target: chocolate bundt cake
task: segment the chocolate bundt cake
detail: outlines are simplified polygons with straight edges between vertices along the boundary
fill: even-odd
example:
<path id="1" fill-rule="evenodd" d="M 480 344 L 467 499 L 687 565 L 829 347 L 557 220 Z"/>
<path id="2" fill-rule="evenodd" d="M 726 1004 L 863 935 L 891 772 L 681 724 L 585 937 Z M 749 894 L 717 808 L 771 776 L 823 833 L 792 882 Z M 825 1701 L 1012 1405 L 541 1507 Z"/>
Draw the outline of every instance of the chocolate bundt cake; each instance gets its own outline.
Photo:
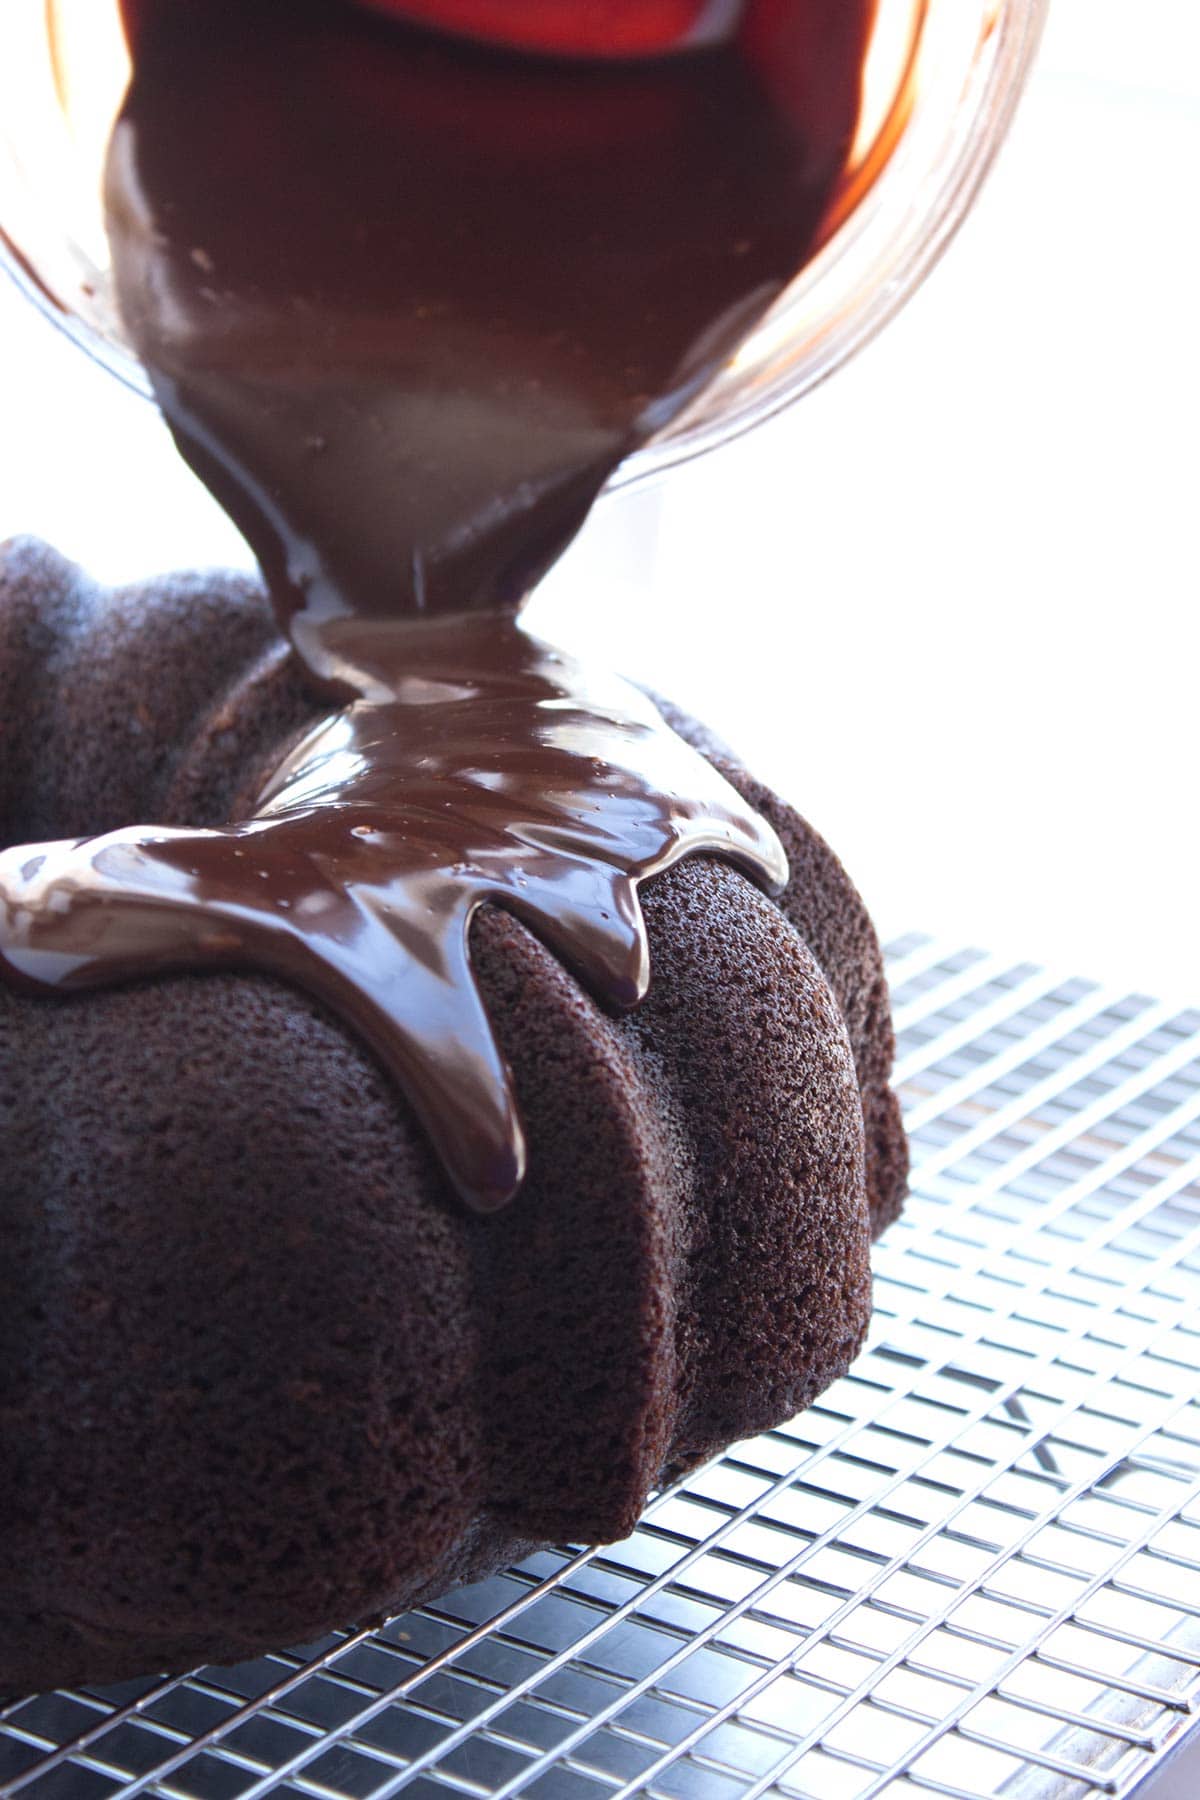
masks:
<path id="1" fill-rule="evenodd" d="M 547 1543 L 612 1540 L 630 1530 L 651 1487 L 736 1439 L 787 1419 L 848 1367 L 870 1316 L 868 1241 L 900 1208 L 906 1152 L 888 1077 L 893 1045 L 878 945 L 860 899 L 822 839 L 687 719 L 669 720 L 776 829 L 791 871 L 777 900 L 719 858 L 689 857 L 641 889 L 654 973 L 642 1004 L 614 1017 L 510 911 L 485 905 L 470 928 L 474 968 L 520 1104 L 529 1162 L 516 1198 L 491 1214 L 463 1204 L 404 1093 L 344 1019 L 309 994 L 264 973 L 194 972 L 54 997 L 0 989 L 0 1693 L 228 1661 L 405 1607 Z M 323 715 L 254 582 L 234 576 L 189 576 L 107 593 L 42 545 L 16 543 L 0 564 L 0 847 L 100 834 L 144 820 L 213 827 L 238 816 L 282 754 Z"/>

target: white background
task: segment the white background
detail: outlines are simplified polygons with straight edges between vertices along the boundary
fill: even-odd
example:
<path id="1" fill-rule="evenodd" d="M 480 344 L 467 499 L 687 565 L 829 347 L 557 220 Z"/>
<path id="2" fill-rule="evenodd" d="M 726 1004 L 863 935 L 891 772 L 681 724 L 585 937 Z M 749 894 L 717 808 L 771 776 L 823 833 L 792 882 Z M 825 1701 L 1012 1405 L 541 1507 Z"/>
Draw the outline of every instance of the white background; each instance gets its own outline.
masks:
<path id="1" fill-rule="evenodd" d="M 1200 999 L 1200 858 L 1196 785 L 1200 753 L 1200 353 L 1200 9 L 1190 0 L 1055 0 L 1043 52 L 1016 128 L 975 214 L 924 290 L 859 360 L 777 422 L 672 476 L 661 488 L 605 502 L 536 605 L 535 622 L 577 645 L 586 641 L 707 717 L 834 841 L 887 932 L 917 927 L 1179 998 Z M 0 535 L 34 530 L 112 580 L 191 562 L 246 560 L 239 542 L 177 460 L 149 406 L 121 392 L 0 281 Z"/>

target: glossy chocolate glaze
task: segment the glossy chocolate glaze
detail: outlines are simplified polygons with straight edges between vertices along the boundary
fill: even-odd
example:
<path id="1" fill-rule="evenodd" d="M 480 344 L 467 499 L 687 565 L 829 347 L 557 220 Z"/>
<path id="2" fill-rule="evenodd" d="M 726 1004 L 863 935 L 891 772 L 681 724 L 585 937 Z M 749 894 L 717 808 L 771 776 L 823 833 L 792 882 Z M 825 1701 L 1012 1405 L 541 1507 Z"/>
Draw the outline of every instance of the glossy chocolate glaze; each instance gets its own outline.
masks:
<path id="1" fill-rule="evenodd" d="M 238 966 L 276 972 L 309 988 L 357 1025 L 411 1098 L 462 1193 L 480 1207 L 503 1203 L 520 1181 L 524 1146 L 509 1083 L 470 971 L 469 920 L 484 901 L 513 911 L 608 1005 L 635 1004 L 649 976 L 636 884 L 696 850 L 731 856 L 769 890 L 787 873 L 776 836 L 631 686 L 585 670 L 521 630 L 514 611 L 573 535 L 613 466 L 688 403 L 818 243 L 850 153 L 872 0 L 756 0 L 735 42 L 653 63 L 596 66 L 510 56 L 384 23 L 324 0 L 126 0 L 135 74 L 109 153 L 109 222 L 120 309 L 181 450 L 247 535 L 267 575 L 279 621 L 314 683 L 342 705 L 278 770 L 249 820 L 220 831 L 131 830 L 84 843 L 26 847 L 0 856 L 0 969 L 22 984 L 69 990 L 170 970 Z"/>
<path id="2" fill-rule="evenodd" d="M 515 1191 L 524 1170 L 524 1143 L 506 1069 L 470 972 L 469 934 L 473 914 L 483 902 L 499 904 L 528 924 L 606 1006 L 633 1006 L 646 991 L 650 967 L 636 884 L 697 850 L 727 855 L 766 886 L 783 886 L 787 861 L 774 833 L 712 767 L 667 726 L 650 700 L 626 681 L 584 667 L 528 634 L 509 616 L 486 615 L 406 627 L 403 675 L 389 703 L 359 702 L 312 731 L 274 775 L 248 821 L 225 830 L 121 832 L 82 842 L 23 847 L 0 853 L 0 962 L 17 983 L 72 991 L 177 969 L 253 967 L 291 979 L 343 1013 L 383 1058 L 412 1100 L 459 1190 L 481 1209 L 500 1205 Z"/>
<path id="3" fill-rule="evenodd" d="M 342 694 L 379 680 L 343 654 L 341 622 L 518 604 L 575 533 L 612 467 L 690 401 L 810 255 L 841 180 L 855 124 L 869 0 L 784 0 L 809 57 L 794 89 L 771 90 L 784 51 L 770 39 L 617 67 L 549 62 L 494 52 L 388 24 L 332 0 L 143 0 L 132 12 L 136 74 L 110 149 L 109 227 L 121 313 L 181 448 L 252 542 L 288 633 L 313 673 Z"/>

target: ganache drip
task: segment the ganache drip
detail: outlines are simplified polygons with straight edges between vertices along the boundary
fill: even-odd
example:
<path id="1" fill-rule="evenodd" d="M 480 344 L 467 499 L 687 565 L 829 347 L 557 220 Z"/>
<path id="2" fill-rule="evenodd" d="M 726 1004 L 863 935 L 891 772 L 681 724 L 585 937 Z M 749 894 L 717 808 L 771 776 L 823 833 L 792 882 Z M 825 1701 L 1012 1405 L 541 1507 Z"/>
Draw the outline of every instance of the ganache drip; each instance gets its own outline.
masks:
<path id="1" fill-rule="evenodd" d="M 613 468 L 689 403 L 823 240 L 851 153 L 875 0 L 752 0 L 728 41 L 683 56 L 605 67 L 502 54 L 393 25 L 327 0 L 123 0 L 135 72 L 108 154 L 108 227 L 120 313 L 181 451 L 248 538 L 265 574 L 280 627 L 311 683 L 339 706 L 276 772 L 249 818 L 220 830 L 136 829 L 0 854 L 0 973 L 20 987 L 67 992 L 180 970 L 259 969 L 305 987 L 357 1027 L 407 1093 L 461 1193 L 480 1209 L 502 1205 L 521 1181 L 525 1151 L 511 1084 L 470 965 L 470 921 L 481 904 L 500 905 L 528 925 L 605 1006 L 635 1005 L 650 976 L 637 884 L 695 852 L 725 855 L 770 891 L 787 878 L 776 835 L 635 687 L 580 666 L 519 628 L 515 611 L 572 537 Z"/>
<path id="2" fill-rule="evenodd" d="M 728 856 L 770 891 L 786 880 L 785 855 L 773 831 L 632 685 L 585 668 L 498 614 L 403 629 L 404 668 L 389 703 L 360 702 L 315 728 L 274 775 L 248 821 L 220 830 L 145 829 L 0 853 L 0 961 L 16 984 L 69 992 L 186 970 L 257 969 L 297 983 L 351 1021 L 408 1095 L 460 1193 L 480 1211 L 511 1199 L 524 1174 L 525 1146 L 511 1083 L 470 964 L 470 925 L 481 904 L 499 905 L 524 922 L 602 1003 L 616 1010 L 637 1004 L 649 984 L 649 953 L 636 884 L 701 850 Z"/>
<path id="3" fill-rule="evenodd" d="M 135 74 L 110 146 L 105 188 L 119 311 L 181 450 L 252 544 L 283 628 L 312 677 L 341 701 L 364 693 L 375 673 L 346 643 L 375 621 L 518 607 L 575 535 L 612 470 L 695 398 L 821 243 L 853 143 L 873 0 L 775 0 L 747 7 L 740 34 L 727 44 L 667 59 L 599 67 L 508 55 L 387 22 L 336 0 L 128 0 Z"/>

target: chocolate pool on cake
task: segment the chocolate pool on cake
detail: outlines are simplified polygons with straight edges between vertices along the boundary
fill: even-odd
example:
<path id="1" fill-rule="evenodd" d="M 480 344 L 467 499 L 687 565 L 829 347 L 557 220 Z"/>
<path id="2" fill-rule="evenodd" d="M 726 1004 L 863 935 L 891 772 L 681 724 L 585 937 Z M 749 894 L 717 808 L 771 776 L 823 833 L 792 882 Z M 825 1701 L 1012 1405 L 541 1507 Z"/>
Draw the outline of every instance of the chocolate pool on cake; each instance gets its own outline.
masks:
<path id="1" fill-rule="evenodd" d="M 197 573 L 106 592 L 44 545 L 14 543 L 0 563 L 0 1690 L 12 1692 L 233 1660 L 398 1610 L 542 1545 L 624 1535 L 653 1487 L 739 1438 L 786 1420 L 849 1366 L 870 1318 L 869 1240 L 899 1211 L 906 1173 L 881 954 L 860 899 L 824 842 L 689 717 L 525 630 L 519 610 L 621 460 L 686 408 L 824 239 L 840 201 L 858 117 L 872 0 L 747 0 L 746 6 L 626 6 L 641 35 L 603 56 L 581 40 L 530 35 L 537 0 L 361 9 L 332 0 L 127 0 L 133 79 L 108 152 L 108 225 L 121 317 L 182 452 L 251 542 L 263 581 Z"/>

